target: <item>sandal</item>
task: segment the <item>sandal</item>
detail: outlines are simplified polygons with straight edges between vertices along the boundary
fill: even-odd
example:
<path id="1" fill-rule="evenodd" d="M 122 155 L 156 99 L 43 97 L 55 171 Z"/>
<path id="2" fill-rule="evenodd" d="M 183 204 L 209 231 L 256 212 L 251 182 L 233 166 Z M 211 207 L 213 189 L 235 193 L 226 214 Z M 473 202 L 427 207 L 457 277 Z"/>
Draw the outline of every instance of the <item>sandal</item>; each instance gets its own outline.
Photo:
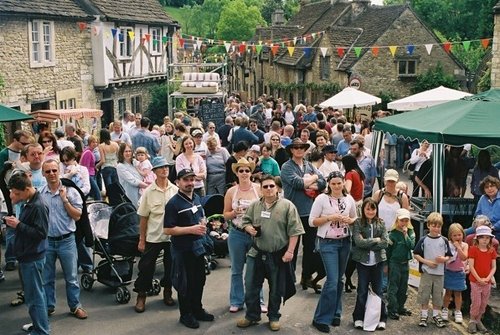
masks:
<path id="1" fill-rule="evenodd" d="M 21 305 L 24 304 L 25 300 L 24 293 L 23 291 L 19 291 L 15 294 L 17 294 L 17 297 L 11 301 L 10 305 L 13 307 L 16 307 Z"/>

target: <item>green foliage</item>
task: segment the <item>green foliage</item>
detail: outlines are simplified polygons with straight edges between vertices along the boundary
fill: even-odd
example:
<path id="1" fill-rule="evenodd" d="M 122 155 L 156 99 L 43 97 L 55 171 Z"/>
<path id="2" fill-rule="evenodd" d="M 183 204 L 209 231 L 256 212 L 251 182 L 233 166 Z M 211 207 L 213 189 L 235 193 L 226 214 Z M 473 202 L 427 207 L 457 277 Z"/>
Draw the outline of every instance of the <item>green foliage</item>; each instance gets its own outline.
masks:
<path id="1" fill-rule="evenodd" d="M 163 120 L 164 116 L 168 115 L 168 99 L 167 88 L 170 93 L 175 91 L 174 85 L 170 84 L 169 87 L 167 83 L 163 83 L 154 87 L 150 91 L 151 97 L 151 101 L 148 106 L 145 116 L 149 117 L 152 121 L 152 124 L 156 124 L 160 125 L 163 124 Z"/>
<path id="2" fill-rule="evenodd" d="M 393 93 L 384 91 L 380 91 L 378 95 L 377 96 L 382 100 L 380 104 L 376 104 L 372 109 L 373 110 L 386 110 L 388 109 L 387 106 L 388 103 L 393 101 L 397 98 L 396 97 Z"/>
<path id="3" fill-rule="evenodd" d="M 442 66 L 439 62 L 438 65 L 434 68 L 429 69 L 427 72 L 422 74 L 418 76 L 415 84 L 412 89 L 412 93 L 417 93 L 425 91 L 442 85 L 443 86 L 454 89 L 458 89 L 459 85 L 452 75 L 447 75 L 444 71 Z"/>
<path id="4" fill-rule="evenodd" d="M 490 63 L 486 71 L 483 72 L 478 82 L 477 87 L 477 91 L 479 92 L 483 92 L 490 89 L 491 87 L 491 63 Z"/>
<path id="5" fill-rule="evenodd" d="M 225 6 L 221 13 L 219 21 L 217 25 L 217 38 L 224 40 L 236 40 L 243 41 L 251 39 L 255 32 L 255 28 L 260 25 L 261 26 L 265 25 L 265 21 L 262 17 L 258 8 L 254 6 L 248 7 L 243 0 L 234 0 Z"/>
<path id="6" fill-rule="evenodd" d="M 478 43 L 478 44 L 474 46 L 472 44 L 467 52 L 462 44 L 454 44 L 452 52 L 458 59 L 466 68 L 468 70 L 475 72 L 485 56 L 487 51 Z"/>

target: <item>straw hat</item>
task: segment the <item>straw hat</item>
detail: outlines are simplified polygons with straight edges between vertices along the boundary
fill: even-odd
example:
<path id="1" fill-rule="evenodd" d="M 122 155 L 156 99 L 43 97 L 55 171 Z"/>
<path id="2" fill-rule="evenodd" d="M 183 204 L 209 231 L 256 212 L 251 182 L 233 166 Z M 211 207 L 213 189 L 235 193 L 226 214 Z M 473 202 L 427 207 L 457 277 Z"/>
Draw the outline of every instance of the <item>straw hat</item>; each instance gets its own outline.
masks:
<path id="1" fill-rule="evenodd" d="M 241 167 L 247 167 L 253 172 L 255 168 L 255 164 L 254 162 L 250 162 L 245 158 L 241 158 L 237 163 L 233 163 L 231 167 L 234 174 L 237 174 L 238 169 Z"/>

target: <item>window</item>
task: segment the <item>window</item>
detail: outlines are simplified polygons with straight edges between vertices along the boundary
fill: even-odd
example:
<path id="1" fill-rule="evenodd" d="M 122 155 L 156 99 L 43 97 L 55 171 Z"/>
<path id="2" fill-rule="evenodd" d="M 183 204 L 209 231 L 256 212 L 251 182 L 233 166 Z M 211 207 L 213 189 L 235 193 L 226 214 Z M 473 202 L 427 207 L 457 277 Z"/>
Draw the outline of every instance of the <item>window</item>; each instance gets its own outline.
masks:
<path id="1" fill-rule="evenodd" d="M 398 63 L 398 75 L 401 77 L 412 77 L 417 75 L 416 71 L 417 61 L 415 60 L 399 60 Z"/>
<path id="2" fill-rule="evenodd" d="M 123 114 L 126 110 L 126 99 L 124 98 L 120 98 L 122 99 L 118 99 L 118 106 L 119 114 L 122 115 L 123 115 Z"/>
<path id="3" fill-rule="evenodd" d="M 125 28 L 120 28 L 119 32 L 120 32 L 121 36 L 118 40 L 119 46 L 119 56 L 123 58 L 128 58 L 132 56 L 133 50 L 133 42 L 128 33 L 133 31 L 133 29 L 128 27 L 127 27 Z"/>
<path id="4" fill-rule="evenodd" d="M 68 99 L 68 109 L 75 109 L 76 107 L 76 99 L 74 98 L 70 98 L 72 99 Z"/>
<path id="5" fill-rule="evenodd" d="M 326 56 L 324 57 L 320 57 L 320 79 L 323 80 L 329 80 L 330 78 L 330 56 Z"/>
<path id="6" fill-rule="evenodd" d="M 133 113 L 141 113 L 142 111 L 142 100 L 141 96 L 135 96 L 131 97 L 131 108 Z"/>
<path id="7" fill-rule="evenodd" d="M 66 109 L 67 107 L 67 101 L 65 100 L 61 100 L 63 101 L 59 101 L 59 109 Z"/>
<path id="8" fill-rule="evenodd" d="M 162 43 L 161 28 L 151 28 L 151 41 L 152 49 L 151 47 L 152 53 L 161 53 L 162 49 L 161 47 Z"/>
<path id="9" fill-rule="evenodd" d="M 55 55 L 54 46 L 54 26 L 52 21 L 34 20 L 29 23 L 30 55 L 30 61 L 31 67 L 53 66 L 55 60 L 54 53 Z"/>

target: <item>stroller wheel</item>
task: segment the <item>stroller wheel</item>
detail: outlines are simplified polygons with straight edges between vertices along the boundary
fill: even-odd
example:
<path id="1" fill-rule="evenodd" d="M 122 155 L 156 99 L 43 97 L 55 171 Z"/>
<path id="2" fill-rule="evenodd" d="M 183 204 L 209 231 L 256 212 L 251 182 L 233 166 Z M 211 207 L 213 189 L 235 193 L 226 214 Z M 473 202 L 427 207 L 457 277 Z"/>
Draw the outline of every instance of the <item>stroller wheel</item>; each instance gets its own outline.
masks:
<path id="1" fill-rule="evenodd" d="M 121 304 L 125 304 L 129 302 L 130 298 L 130 293 L 126 287 L 118 287 L 115 295 L 116 301 Z"/>
<path id="2" fill-rule="evenodd" d="M 152 283 L 152 287 L 151 288 L 146 294 L 150 296 L 159 295 L 161 291 L 160 281 L 157 279 L 153 279 Z"/>
<path id="3" fill-rule="evenodd" d="M 83 273 L 81 277 L 80 283 L 84 290 L 89 291 L 92 289 L 94 280 L 92 277 L 92 275 L 88 273 Z"/>
<path id="4" fill-rule="evenodd" d="M 217 262 L 215 261 L 210 261 L 209 265 L 209 269 L 211 270 L 215 270 L 217 267 Z"/>

